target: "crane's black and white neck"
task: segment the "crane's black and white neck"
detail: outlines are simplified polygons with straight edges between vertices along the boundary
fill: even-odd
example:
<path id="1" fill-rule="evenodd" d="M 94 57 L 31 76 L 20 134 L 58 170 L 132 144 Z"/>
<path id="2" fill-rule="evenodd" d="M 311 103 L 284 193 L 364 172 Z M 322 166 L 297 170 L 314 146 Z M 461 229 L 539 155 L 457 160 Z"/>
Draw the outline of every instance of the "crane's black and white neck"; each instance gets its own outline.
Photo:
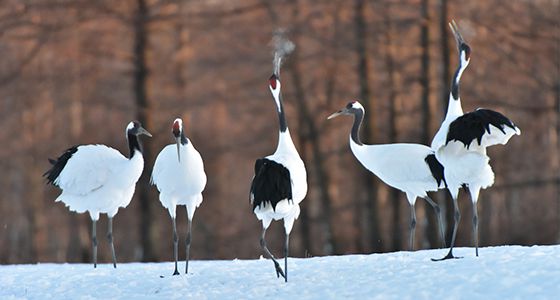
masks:
<path id="1" fill-rule="evenodd" d="M 129 150 L 129 158 L 132 159 L 137 152 L 142 156 L 143 150 L 142 145 L 139 139 L 139 135 L 146 135 L 152 138 L 152 135 L 141 126 L 140 122 L 136 121 L 131 121 L 126 128 L 126 134 L 128 142 Z"/>
<path id="2" fill-rule="evenodd" d="M 183 127 L 183 123 L 182 119 L 178 118 L 174 120 L 172 127 L 172 131 L 174 138 L 175 136 L 176 144 L 178 161 L 181 162 L 180 151 L 181 146 L 183 146 L 187 145 L 189 141 L 188 140 L 184 134 Z"/>
<path id="3" fill-rule="evenodd" d="M 357 101 L 352 101 L 347 104 L 345 108 L 329 116 L 328 119 L 331 119 L 340 115 L 345 114 L 354 115 L 354 121 L 351 129 L 350 138 L 351 145 L 362 146 L 363 144 L 361 141 L 359 133 L 361 126 L 363 122 L 365 111 L 363 106 Z"/>
<path id="4" fill-rule="evenodd" d="M 273 73 L 269 79 L 269 88 L 272 94 L 276 104 L 279 121 L 280 128 L 280 132 L 283 133 L 288 130 L 288 126 L 283 105 L 282 97 L 281 92 L 281 83 L 278 76 Z"/>
<path id="5" fill-rule="evenodd" d="M 449 96 L 448 106 L 445 118 L 443 122 L 431 143 L 431 147 L 436 150 L 446 144 L 445 139 L 446 141 L 449 126 L 455 119 L 464 114 L 460 98 L 460 80 L 463 73 L 469 64 L 471 53 L 471 48 L 465 41 L 459 31 L 454 21 L 449 24 L 449 25 L 454 35 L 459 55 L 459 60 L 458 65 L 451 82 L 451 90 Z"/>
<path id="6" fill-rule="evenodd" d="M 471 50 L 469 45 L 465 41 L 459 31 L 454 21 L 449 25 L 454 35 L 456 42 L 459 55 L 459 64 L 454 74 L 451 86 L 450 100 L 460 101 L 459 94 L 459 83 L 463 72 L 467 67 L 470 61 Z"/>
<path id="7" fill-rule="evenodd" d="M 269 88 L 271 92 L 276 105 L 279 123 L 279 136 L 277 148 L 275 154 L 281 155 L 285 152 L 291 155 L 296 155 L 299 159 L 299 155 L 291 137 L 285 113 L 281 91 L 281 82 L 279 78 L 275 73 L 269 79 Z"/>

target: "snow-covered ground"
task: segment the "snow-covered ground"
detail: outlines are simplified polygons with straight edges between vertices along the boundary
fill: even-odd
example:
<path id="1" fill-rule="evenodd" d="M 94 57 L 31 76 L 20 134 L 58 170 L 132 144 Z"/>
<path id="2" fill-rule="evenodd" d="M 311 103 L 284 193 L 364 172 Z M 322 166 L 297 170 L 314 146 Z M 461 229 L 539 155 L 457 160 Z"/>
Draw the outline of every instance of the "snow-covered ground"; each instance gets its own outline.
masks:
<path id="1" fill-rule="evenodd" d="M 560 245 L 527 247 L 509 246 L 480 248 L 480 257 L 475 258 L 473 248 L 457 248 L 454 253 L 464 258 L 432 263 L 431 258 L 445 256 L 446 249 L 381 254 L 333 256 L 302 259 L 289 259 L 289 283 L 276 278 L 272 262 L 267 260 L 192 261 L 189 266 L 191 274 L 172 277 L 173 263 L 135 263 L 119 264 L 116 270 L 109 264 L 100 264 L 96 270 L 89 264 L 60 264 L 12 265 L 0 266 L 0 299 L 89 299 L 93 298 L 118 299 L 308 299 L 560 299 Z M 184 268 L 184 261 L 180 266 L 180 270 Z"/>

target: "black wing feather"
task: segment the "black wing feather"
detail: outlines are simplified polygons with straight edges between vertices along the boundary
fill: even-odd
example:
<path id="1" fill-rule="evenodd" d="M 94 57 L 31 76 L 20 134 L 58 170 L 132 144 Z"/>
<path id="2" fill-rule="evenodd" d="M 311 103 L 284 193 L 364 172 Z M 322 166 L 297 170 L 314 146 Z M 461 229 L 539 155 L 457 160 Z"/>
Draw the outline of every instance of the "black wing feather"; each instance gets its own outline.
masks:
<path id="1" fill-rule="evenodd" d="M 290 173 L 286 167 L 274 161 L 264 158 L 256 160 L 255 165 L 255 176 L 251 185 L 251 193 L 253 196 L 253 210 L 258 207 L 264 207 L 268 204 L 272 205 L 273 211 L 280 201 L 285 199 L 292 200 L 292 189 Z"/>
<path id="2" fill-rule="evenodd" d="M 444 176 L 444 168 L 442 164 L 438 161 L 435 155 L 436 154 L 430 154 L 425 158 L 425 162 L 427 163 L 432 174 L 438 185 L 438 187 L 440 186 L 442 181 L 444 183 L 446 188 L 447 188 L 447 184 L 445 179 Z"/>
<path id="3" fill-rule="evenodd" d="M 74 146 L 67 149 L 57 160 L 49 159 L 49 161 L 53 166 L 42 175 L 47 178 L 47 184 L 51 184 L 55 185 L 54 182 L 58 177 L 66 165 L 68 161 L 78 149 L 78 146 Z"/>
<path id="4" fill-rule="evenodd" d="M 454 121 L 450 124 L 446 140 L 446 144 L 452 141 L 458 141 L 463 143 L 468 149 L 472 141 L 476 139 L 481 146 L 482 139 L 485 133 L 490 133 L 490 125 L 492 125 L 499 129 L 505 134 L 505 126 L 515 129 L 515 124 L 501 113 L 492 110 L 484 109 L 478 109 L 476 110 L 465 114 Z"/>

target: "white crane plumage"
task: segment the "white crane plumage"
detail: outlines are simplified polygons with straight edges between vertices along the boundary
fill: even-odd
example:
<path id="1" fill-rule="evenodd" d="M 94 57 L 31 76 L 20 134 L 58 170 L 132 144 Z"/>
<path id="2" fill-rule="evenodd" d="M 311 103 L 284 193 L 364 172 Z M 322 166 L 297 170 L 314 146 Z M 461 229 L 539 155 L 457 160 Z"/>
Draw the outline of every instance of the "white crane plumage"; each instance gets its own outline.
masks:
<path id="1" fill-rule="evenodd" d="M 476 250 L 476 256 L 478 256 L 478 224 L 477 203 L 480 190 L 492 186 L 494 182 L 494 174 L 489 164 L 489 158 L 486 153 L 486 148 L 493 145 L 506 144 L 511 137 L 521 133 L 519 128 L 510 120 L 501 113 L 486 109 L 480 109 L 464 114 L 462 108 L 459 93 L 459 82 L 462 74 L 470 62 L 471 49 L 461 35 L 454 21 L 449 24 L 457 44 L 459 55 L 459 64 L 452 81 L 448 107 L 444 121 L 435 136 L 430 146 L 435 152 L 437 158 L 444 167 L 444 173 L 453 202 L 454 208 L 454 227 L 449 252 L 443 259 L 454 258 L 452 252 L 455 241 L 457 228 L 460 218 L 457 200 L 459 189 L 464 186 L 468 187 L 473 207 L 473 233 Z"/>
<path id="2" fill-rule="evenodd" d="M 433 150 L 427 146 L 419 144 L 404 143 L 369 145 L 363 144 L 360 139 L 359 132 L 365 113 L 363 106 L 358 101 L 352 101 L 347 104 L 345 108 L 330 115 L 327 119 L 331 119 L 340 115 L 354 115 L 354 121 L 350 136 L 350 148 L 354 155 L 363 166 L 378 177 L 389 186 L 405 192 L 411 211 L 411 221 L 409 231 L 409 248 L 413 250 L 416 220 L 414 205 L 418 197 L 425 199 L 434 209 L 437 215 L 442 245 L 445 247 L 443 227 L 439 205 L 428 196 L 427 192 L 436 191 L 445 187 L 445 180 L 443 176 L 443 167 L 436 159 Z"/>
<path id="3" fill-rule="evenodd" d="M 185 274 L 188 274 L 188 268 L 190 252 L 190 247 L 192 239 L 192 220 L 196 209 L 203 201 L 202 192 L 206 186 L 207 178 L 204 169 L 203 161 L 200 154 L 194 147 L 189 139 L 185 137 L 183 129 L 183 121 L 178 117 L 173 123 L 172 128 L 172 132 L 177 144 L 171 144 L 164 147 L 157 157 L 154 166 L 152 176 L 152 183 L 156 185 L 160 193 L 160 202 L 168 211 L 172 220 L 175 269 L 173 275 L 180 275 L 177 268 L 178 254 L 178 239 L 176 225 L 176 205 L 186 205 L 188 220 L 188 231 L 186 239 L 186 263 Z"/>
<path id="4" fill-rule="evenodd" d="M 269 80 L 269 87 L 276 104 L 280 126 L 278 146 L 274 154 L 257 160 L 255 164 L 255 173 L 250 190 L 250 200 L 254 212 L 258 219 L 262 221 L 263 229 L 260 241 L 260 245 L 265 253 L 274 263 L 277 277 L 282 276 L 287 283 L 288 277 L 287 261 L 289 250 L 289 235 L 292 229 L 294 222 L 298 217 L 300 213 L 299 203 L 303 200 L 307 192 L 307 178 L 305 166 L 296 149 L 290 135 L 282 102 L 280 81 L 277 75 L 273 74 Z M 279 264 L 267 247 L 265 237 L 266 231 L 272 220 L 284 220 L 285 237 L 284 252 L 285 267 L 283 272 Z"/>
<path id="5" fill-rule="evenodd" d="M 97 248 L 96 225 L 100 213 L 106 213 L 108 217 L 108 230 L 107 237 L 110 244 L 114 268 L 116 268 L 116 257 L 113 244 L 112 227 L 112 219 L 117 213 L 119 208 L 128 206 L 135 190 L 135 186 L 143 170 L 144 162 L 141 145 L 138 136 L 143 135 L 152 136 L 149 132 L 144 129 L 139 122 L 133 121 L 125 128 L 130 152 L 128 159 L 118 151 L 104 145 L 80 145 L 69 148 L 56 160 L 49 160 L 53 166 L 44 175 L 49 183 L 59 187 L 63 191 L 55 201 L 62 201 L 72 211 L 80 213 L 89 212 L 92 222 L 92 235 L 94 268 L 97 266 Z"/>

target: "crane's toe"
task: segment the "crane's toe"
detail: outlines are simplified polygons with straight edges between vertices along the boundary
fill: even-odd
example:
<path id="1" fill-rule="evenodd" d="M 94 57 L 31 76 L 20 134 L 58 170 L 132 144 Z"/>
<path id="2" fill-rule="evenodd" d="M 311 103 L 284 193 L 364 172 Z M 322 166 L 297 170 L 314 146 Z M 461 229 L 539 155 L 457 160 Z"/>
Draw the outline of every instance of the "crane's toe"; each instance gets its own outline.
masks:
<path id="1" fill-rule="evenodd" d="M 276 272 L 277 277 L 280 278 L 281 275 L 283 279 L 284 277 L 285 279 L 285 275 L 283 271 L 278 262 L 274 261 Z"/>

